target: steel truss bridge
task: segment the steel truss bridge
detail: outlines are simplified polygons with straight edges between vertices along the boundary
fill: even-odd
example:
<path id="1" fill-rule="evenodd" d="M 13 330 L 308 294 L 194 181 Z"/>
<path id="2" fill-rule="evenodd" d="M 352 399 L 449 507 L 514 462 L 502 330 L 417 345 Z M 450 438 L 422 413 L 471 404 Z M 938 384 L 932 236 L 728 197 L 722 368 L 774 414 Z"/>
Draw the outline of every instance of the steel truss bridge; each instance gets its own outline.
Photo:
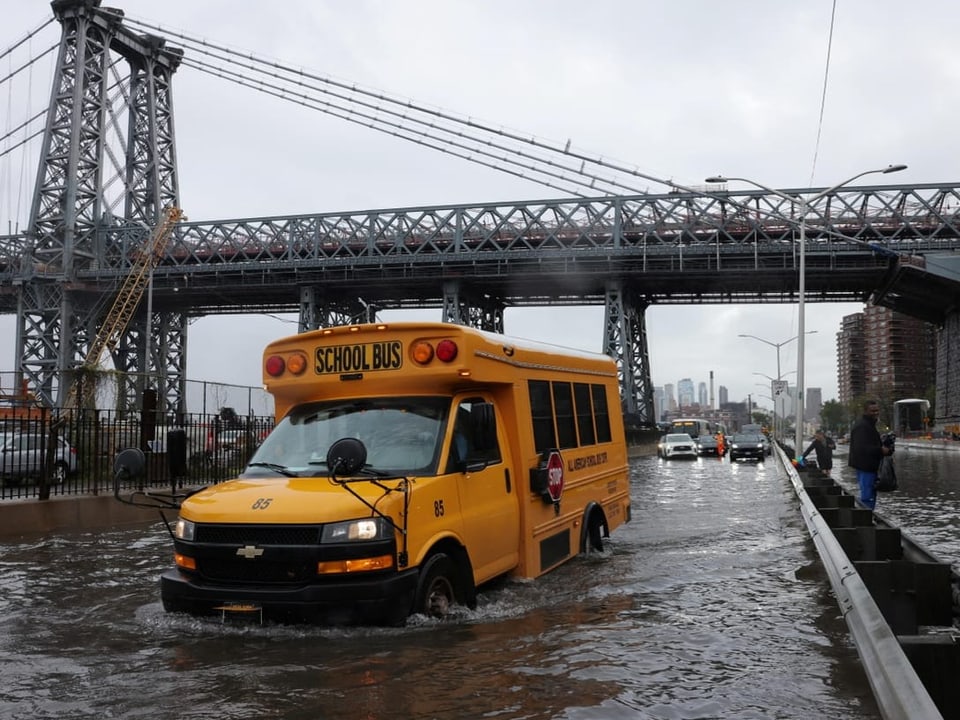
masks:
<path id="1" fill-rule="evenodd" d="M 217 313 L 299 312 L 301 330 L 372 319 L 380 309 L 441 308 L 443 320 L 502 332 L 504 309 L 517 306 L 604 305 L 604 351 L 619 362 L 625 410 L 650 423 L 654 413 L 644 314 L 653 303 L 788 303 L 797 300 L 799 213 L 805 205 L 807 302 L 874 301 L 945 326 L 941 347 L 960 371 L 957 277 L 927 269 L 927 258 L 944 257 L 960 248 L 960 183 L 847 187 L 819 197 L 821 188 L 800 188 L 770 192 L 680 189 L 660 194 L 625 194 L 462 206 L 424 207 L 179 223 L 153 273 L 149 307 L 141 307 L 113 353 L 114 366 L 128 378 L 126 392 L 132 403 L 151 376 L 162 411 L 184 408 L 188 318 Z M 0 313 L 16 313 L 18 371 L 48 405 L 62 403 L 68 381 L 94 339 L 111 300 L 137 258 L 164 207 L 182 205 L 177 183 L 170 88 L 183 54 L 155 36 L 134 34 L 122 24 L 122 13 L 99 8 L 99 0 L 59 0 L 52 5 L 63 30 L 29 227 L 25 234 L 0 236 Z M 115 201 L 108 203 L 107 178 L 111 170 L 124 181 Z M 112 150 L 107 134 L 121 124 L 129 130 L 119 149 Z M 122 87 L 123 123 L 116 115 L 116 87 Z M 117 78 L 117 65 L 126 65 L 126 75 Z M 960 415 L 960 396 L 951 401 Z"/>

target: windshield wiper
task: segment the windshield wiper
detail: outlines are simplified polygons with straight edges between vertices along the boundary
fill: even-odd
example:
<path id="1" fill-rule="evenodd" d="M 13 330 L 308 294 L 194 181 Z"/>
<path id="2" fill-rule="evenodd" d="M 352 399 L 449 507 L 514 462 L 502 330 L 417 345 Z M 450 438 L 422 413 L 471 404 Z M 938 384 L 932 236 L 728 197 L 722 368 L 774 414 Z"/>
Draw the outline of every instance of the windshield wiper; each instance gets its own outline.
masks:
<path id="1" fill-rule="evenodd" d="M 405 477 L 404 475 L 383 470 L 377 469 L 370 464 L 364 464 L 357 472 L 357 476 L 352 479 L 362 481 L 372 478 L 400 478 Z M 327 460 L 309 460 L 308 465 L 312 465 L 328 466 Z M 340 482 L 347 482 L 345 480 Z"/>
<path id="2" fill-rule="evenodd" d="M 289 470 L 287 467 L 279 464 L 264 462 L 250 462 L 247 467 L 263 467 L 277 472 L 288 477 L 298 477 L 297 473 Z"/>

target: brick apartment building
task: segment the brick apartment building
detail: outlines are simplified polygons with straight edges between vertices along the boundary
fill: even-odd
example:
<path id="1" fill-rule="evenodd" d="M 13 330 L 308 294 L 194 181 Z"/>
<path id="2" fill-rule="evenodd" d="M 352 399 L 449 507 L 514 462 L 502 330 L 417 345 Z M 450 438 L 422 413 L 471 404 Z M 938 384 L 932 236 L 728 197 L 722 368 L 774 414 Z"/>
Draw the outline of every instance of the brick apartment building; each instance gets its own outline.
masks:
<path id="1" fill-rule="evenodd" d="M 863 312 L 844 316 L 837 338 L 838 394 L 841 403 L 866 395 L 877 395 L 899 399 L 925 397 L 928 389 L 936 383 L 936 331 L 933 325 L 880 306 L 866 306 Z"/>

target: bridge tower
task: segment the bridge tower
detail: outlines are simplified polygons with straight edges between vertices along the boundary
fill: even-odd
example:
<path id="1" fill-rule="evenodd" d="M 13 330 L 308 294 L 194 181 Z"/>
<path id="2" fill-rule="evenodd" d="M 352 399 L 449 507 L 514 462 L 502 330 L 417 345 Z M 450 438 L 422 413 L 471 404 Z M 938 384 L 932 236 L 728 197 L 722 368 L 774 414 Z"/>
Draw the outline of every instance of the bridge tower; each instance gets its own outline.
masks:
<path id="1" fill-rule="evenodd" d="M 654 393 L 651 379 L 645 319 L 646 304 L 637 300 L 625 290 L 622 282 L 612 281 L 606 284 L 605 301 L 604 352 L 616 361 L 620 372 L 620 382 L 623 410 L 627 417 L 642 425 L 654 425 L 658 419 L 655 415 Z"/>
<path id="2" fill-rule="evenodd" d="M 163 38 L 136 34 L 124 27 L 122 11 L 100 7 L 100 0 L 55 0 L 51 6 L 63 28 L 49 105 L 18 290 L 16 354 L 19 373 L 48 405 L 62 406 L 75 368 L 82 361 L 128 265 L 120 248 L 107 246 L 105 228 L 127 223 L 142 223 L 145 242 L 165 206 L 179 206 L 173 121 L 171 79 L 183 56 L 180 50 L 166 47 Z M 113 356 L 114 366 L 126 379 L 117 391 L 128 404 L 149 384 L 158 390 L 158 409 L 181 409 L 186 379 L 186 314 L 158 313 L 151 317 L 141 308 L 120 340 Z M 107 267 L 119 268 L 112 288 L 93 281 Z"/>

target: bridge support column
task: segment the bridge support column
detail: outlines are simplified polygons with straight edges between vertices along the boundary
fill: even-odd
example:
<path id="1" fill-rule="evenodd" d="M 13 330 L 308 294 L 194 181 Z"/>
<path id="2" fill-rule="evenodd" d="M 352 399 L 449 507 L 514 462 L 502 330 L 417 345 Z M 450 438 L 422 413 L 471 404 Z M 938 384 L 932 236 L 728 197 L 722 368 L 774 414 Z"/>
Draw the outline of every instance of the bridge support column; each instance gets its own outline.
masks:
<path id="1" fill-rule="evenodd" d="M 445 281 L 443 285 L 443 300 L 442 321 L 476 328 L 492 332 L 504 333 L 504 303 L 497 298 L 486 295 L 479 297 L 471 296 L 463 291 L 461 283 L 454 281 Z"/>
<path id="2" fill-rule="evenodd" d="M 360 298 L 329 300 L 316 287 L 301 287 L 300 292 L 300 312 L 298 333 L 306 332 L 324 327 L 376 322 L 378 308 Z"/>
<path id="3" fill-rule="evenodd" d="M 607 282 L 605 293 L 604 353 L 616 360 L 619 370 L 624 414 L 633 415 L 638 424 L 651 426 L 656 423 L 653 389 L 650 376 L 649 358 L 645 324 L 645 312 L 647 304 L 636 301 L 625 293 L 622 282 Z"/>
<path id="4" fill-rule="evenodd" d="M 187 317 L 185 313 L 172 312 L 155 313 L 148 324 L 145 312 L 137 316 L 122 339 L 113 355 L 114 367 L 123 373 L 118 381 L 124 384 L 118 389 L 126 403 L 126 409 L 130 411 L 139 409 L 144 390 L 151 389 L 157 392 L 156 411 L 182 413 L 187 412 L 186 401 Z M 149 354 L 146 340 L 150 333 Z"/>

